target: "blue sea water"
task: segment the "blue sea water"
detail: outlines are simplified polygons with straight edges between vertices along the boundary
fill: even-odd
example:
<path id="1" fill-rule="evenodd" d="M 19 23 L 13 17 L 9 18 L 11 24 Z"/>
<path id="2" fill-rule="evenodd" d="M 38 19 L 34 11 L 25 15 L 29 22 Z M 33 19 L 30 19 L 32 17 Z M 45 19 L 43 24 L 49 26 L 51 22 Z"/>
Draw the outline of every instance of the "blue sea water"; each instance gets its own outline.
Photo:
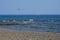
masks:
<path id="1" fill-rule="evenodd" d="M 17 20 L 15 21 L 26 20 L 33 19 L 34 21 L 32 22 L 35 22 L 27 25 L 12 25 L 4 26 L 0 26 L 0 28 L 3 28 L 15 30 L 24 30 L 29 31 L 42 32 L 59 32 L 60 34 L 60 15 L 0 15 L 0 22 L 2 22 L 2 20 Z"/>

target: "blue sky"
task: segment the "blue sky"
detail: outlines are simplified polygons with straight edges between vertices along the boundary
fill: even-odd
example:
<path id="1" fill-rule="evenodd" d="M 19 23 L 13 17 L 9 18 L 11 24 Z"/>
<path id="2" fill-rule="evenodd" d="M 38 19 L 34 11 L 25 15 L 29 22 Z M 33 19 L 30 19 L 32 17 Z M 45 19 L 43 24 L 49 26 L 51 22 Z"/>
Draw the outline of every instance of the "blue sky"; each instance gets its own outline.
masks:
<path id="1" fill-rule="evenodd" d="M 37 15 L 42 14 L 60 14 L 60 0 L 0 0 L 0 14 L 19 14 L 17 15 L 22 14 L 39 14 Z M 20 10 L 17 9 L 20 8 Z"/>

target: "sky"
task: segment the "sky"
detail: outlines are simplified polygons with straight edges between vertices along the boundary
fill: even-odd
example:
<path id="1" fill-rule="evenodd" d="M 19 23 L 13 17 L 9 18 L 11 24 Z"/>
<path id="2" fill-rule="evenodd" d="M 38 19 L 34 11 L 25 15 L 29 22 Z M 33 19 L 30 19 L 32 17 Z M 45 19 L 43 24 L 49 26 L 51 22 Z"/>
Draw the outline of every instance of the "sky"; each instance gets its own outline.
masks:
<path id="1" fill-rule="evenodd" d="M 0 14 L 19 14 L 17 15 L 22 14 L 34 14 L 32 15 L 37 14 L 39 14 L 37 15 L 42 14 L 60 14 L 60 0 L 0 0 Z"/>

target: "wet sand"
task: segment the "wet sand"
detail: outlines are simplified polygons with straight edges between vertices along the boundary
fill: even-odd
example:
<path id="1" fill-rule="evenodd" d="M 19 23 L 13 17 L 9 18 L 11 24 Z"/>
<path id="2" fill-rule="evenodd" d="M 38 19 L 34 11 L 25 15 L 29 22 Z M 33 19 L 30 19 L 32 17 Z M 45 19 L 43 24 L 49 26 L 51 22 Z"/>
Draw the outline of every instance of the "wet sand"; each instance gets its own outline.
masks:
<path id="1" fill-rule="evenodd" d="M 60 40 L 60 33 L 56 33 L 46 32 L 32 32 L 19 30 L 14 30 L 4 29 L 0 29 L 0 40 Z"/>

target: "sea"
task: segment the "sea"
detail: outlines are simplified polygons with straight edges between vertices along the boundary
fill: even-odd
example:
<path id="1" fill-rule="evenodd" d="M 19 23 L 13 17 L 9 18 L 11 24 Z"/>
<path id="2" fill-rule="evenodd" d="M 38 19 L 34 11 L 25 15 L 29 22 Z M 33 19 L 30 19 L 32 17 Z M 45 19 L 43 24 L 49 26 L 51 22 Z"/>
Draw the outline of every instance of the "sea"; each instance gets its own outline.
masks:
<path id="1" fill-rule="evenodd" d="M 60 15 L 0 15 L 0 24 L 3 23 L 7 23 L 2 21 L 5 20 L 7 20 L 5 21 L 10 20 L 23 21 L 23 24 L 25 20 L 26 23 L 27 21 L 31 23 L 29 23 L 25 24 L 13 25 L 0 25 L 0 29 L 3 28 L 5 29 L 18 30 L 30 31 L 35 32 L 51 32 L 60 33 Z M 32 19 L 32 21 L 29 20 Z M 20 22 L 19 21 L 19 23 L 20 23 Z"/>

